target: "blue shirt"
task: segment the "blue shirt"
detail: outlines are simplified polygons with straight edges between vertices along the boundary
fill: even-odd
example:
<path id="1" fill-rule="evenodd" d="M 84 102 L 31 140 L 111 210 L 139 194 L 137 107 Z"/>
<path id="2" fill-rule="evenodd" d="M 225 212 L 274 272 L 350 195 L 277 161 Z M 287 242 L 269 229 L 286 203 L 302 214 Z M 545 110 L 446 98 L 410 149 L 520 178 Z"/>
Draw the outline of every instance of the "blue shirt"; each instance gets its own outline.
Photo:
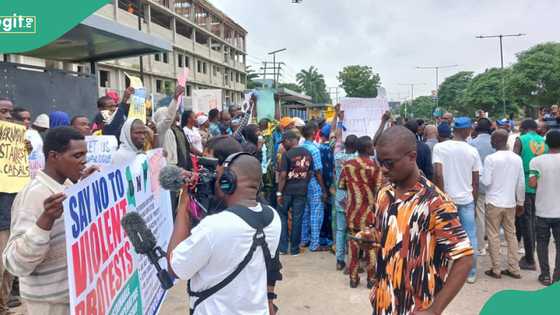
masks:
<path id="1" fill-rule="evenodd" d="M 333 150 L 332 146 L 328 143 L 323 143 L 319 145 L 319 149 L 321 156 L 321 160 L 323 168 L 322 171 L 322 175 L 325 187 L 329 187 L 333 184 L 334 166 L 334 157 Z"/>
<path id="2" fill-rule="evenodd" d="M 321 172 L 323 168 L 321 158 L 320 150 L 314 142 L 309 140 L 305 140 L 302 146 L 309 151 L 313 159 L 313 171 L 316 172 L 318 171 Z M 321 188 L 319 184 L 315 175 L 313 174 L 309 183 L 308 188 L 308 193 L 321 193 Z"/>
<path id="3" fill-rule="evenodd" d="M 482 133 L 475 138 L 469 141 L 469 144 L 475 148 L 478 152 L 482 163 L 484 169 L 484 161 L 487 156 L 496 152 L 494 148 L 492 148 L 491 141 L 491 136 L 486 133 Z M 485 194 L 486 188 L 480 181 L 479 186 L 479 192 Z"/>
<path id="4" fill-rule="evenodd" d="M 217 123 L 213 123 L 213 122 L 209 124 L 209 132 L 211 136 L 212 137 L 213 137 L 221 135 L 221 131 L 219 125 Z"/>

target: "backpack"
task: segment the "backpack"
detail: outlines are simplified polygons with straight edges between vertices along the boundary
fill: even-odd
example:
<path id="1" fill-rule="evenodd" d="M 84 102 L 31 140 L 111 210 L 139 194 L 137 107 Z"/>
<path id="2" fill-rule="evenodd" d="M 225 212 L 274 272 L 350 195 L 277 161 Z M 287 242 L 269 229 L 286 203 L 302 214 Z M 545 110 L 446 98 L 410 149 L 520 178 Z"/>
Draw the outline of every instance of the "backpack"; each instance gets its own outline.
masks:
<path id="1" fill-rule="evenodd" d="M 273 261 L 266 240 L 264 229 L 272 223 L 274 216 L 274 210 L 268 206 L 262 205 L 262 212 L 256 212 L 251 210 L 246 207 L 237 205 L 228 208 L 223 211 L 228 211 L 234 213 L 250 226 L 256 230 L 253 236 L 253 240 L 249 251 L 233 272 L 217 284 L 205 290 L 198 292 L 192 291 L 189 280 L 187 284 L 187 291 L 189 296 L 198 298 L 190 310 L 190 314 L 193 315 L 198 305 L 211 296 L 226 286 L 236 278 L 252 259 L 257 246 L 262 248 L 267 272 L 271 268 Z"/>

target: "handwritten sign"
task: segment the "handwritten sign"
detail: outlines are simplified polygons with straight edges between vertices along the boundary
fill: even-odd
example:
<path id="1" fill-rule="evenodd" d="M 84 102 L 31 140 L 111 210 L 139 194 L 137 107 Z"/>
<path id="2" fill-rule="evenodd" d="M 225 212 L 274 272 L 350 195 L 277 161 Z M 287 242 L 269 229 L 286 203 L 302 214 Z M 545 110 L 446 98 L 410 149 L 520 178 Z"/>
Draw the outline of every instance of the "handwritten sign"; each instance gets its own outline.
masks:
<path id="1" fill-rule="evenodd" d="M 111 165 L 113 153 L 117 151 L 118 147 L 118 143 L 117 139 L 113 136 L 103 135 L 98 136 L 86 136 L 85 139 L 87 146 L 87 164 L 90 165 L 107 166 Z"/>
<path id="2" fill-rule="evenodd" d="M 11 193 L 16 193 L 20 191 L 30 179 L 30 174 L 28 156 L 25 143 L 26 137 L 26 130 L 24 126 L 4 121 L 0 121 L 0 192 Z"/>
<path id="3" fill-rule="evenodd" d="M 383 95 L 375 98 L 345 98 L 340 101 L 341 107 L 344 112 L 344 123 L 346 130 L 343 134 L 344 138 L 348 135 L 353 134 L 359 137 L 367 135 L 372 138 L 380 125 L 383 113 L 389 109 L 388 101 Z"/>
<path id="4" fill-rule="evenodd" d="M 129 78 L 130 82 L 130 86 L 135 89 L 142 88 L 143 88 L 143 84 L 140 78 L 135 76 L 129 75 L 129 74 L 125 72 L 124 74 Z"/>
<path id="5" fill-rule="evenodd" d="M 128 114 L 128 118 L 136 119 L 140 119 L 145 125 L 147 117 L 146 104 L 146 93 L 144 88 L 135 89 L 134 94 L 130 98 L 130 105 Z"/>
<path id="6" fill-rule="evenodd" d="M 216 89 L 197 89 L 192 91 L 192 110 L 196 113 L 201 112 L 206 114 L 212 109 L 216 108 L 222 111 L 222 90 Z"/>
<path id="7" fill-rule="evenodd" d="M 147 223 L 149 229 L 153 231 L 159 246 L 166 249 L 171 233 L 171 229 L 173 225 L 169 192 L 161 189 L 152 177 L 166 164 L 164 159 L 151 159 L 153 154 L 161 154 L 161 150 L 149 152 L 145 155 L 140 155 L 128 165 L 108 168 L 91 176 L 66 190 L 67 198 L 64 203 L 64 220 L 66 237 L 70 310 L 72 315 L 91 314 L 157 314 L 165 296 L 165 292 L 159 284 L 156 270 L 149 262 L 146 256 L 136 254 L 120 223 L 123 216 L 130 211 L 138 212 Z M 167 262 L 163 258 L 160 262 L 162 269 L 167 267 Z"/>

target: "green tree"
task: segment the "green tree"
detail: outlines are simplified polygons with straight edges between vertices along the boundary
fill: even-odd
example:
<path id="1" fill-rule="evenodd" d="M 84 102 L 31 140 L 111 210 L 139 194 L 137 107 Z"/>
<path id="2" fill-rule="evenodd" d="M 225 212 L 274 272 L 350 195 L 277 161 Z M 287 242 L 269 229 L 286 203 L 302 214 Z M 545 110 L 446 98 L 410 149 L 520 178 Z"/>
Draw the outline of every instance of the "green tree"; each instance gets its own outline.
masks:
<path id="1" fill-rule="evenodd" d="M 461 99 L 464 95 L 469 84 L 473 78 L 473 71 L 461 71 L 451 76 L 447 77 L 439 87 L 438 95 L 439 99 L 438 106 L 446 109 L 455 111 L 464 112 L 463 103 L 461 103 Z"/>
<path id="2" fill-rule="evenodd" d="M 510 81 L 513 94 L 522 104 L 535 107 L 541 105 L 549 105 L 554 104 L 560 101 L 560 43 L 554 43 L 550 42 L 537 45 L 527 50 L 517 54 L 518 60 L 512 67 L 513 71 Z"/>
<path id="3" fill-rule="evenodd" d="M 377 96 L 377 87 L 380 81 L 380 76 L 376 73 L 374 73 L 372 67 L 368 66 L 352 65 L 343 68 L 343 70 L 339 72 L 338 79 L 341 87 L 345 90 L 347 96 L 352 97 L 364 97 L 368 98 Z"/>
<path id="4" fill-rule="evenodd" d="M 512 95 L 512 90 L 509 84 L 512 71 L 510 68 L 501 69 L 493 68 L 475 76 L 470 82 L 463 96 L 460 101 L 461 105 L 461 109 L 457 113 L 464 115 L 474 115 L 475 111 L 481 109 L 489 112 L 490 116 L 495 118 L 504 117 L 502 95 L 502 85 L 504 81 L 505 83 L 506 113 L 518 110 L 517 103 Z"/>
<path id="5" fill-rule="evenodd" d="M 419 119 L 421 118 L 427 120 L 432 119 L 432 112 L 434 108 L 434 102 L 431 96 L 420 96 L 411 101 L 406 101 L 401 104 L 398 111 L 401 117 L 410 117 Z M 404 112 L 406 108 L 406 113 Z"/>
<path id="6" fill-rule="evenodd" d="M 302 93 L 303 91 L 303 90 L 298 84 L 294 83 L 279 83 L 278 87 L 281 88 L 285 88 L 291 90 L 295 92 Z"/>
<path id="7" fill-rule="evenodd" d="M 326 103 L 330 101 L 329 94 L 326 89 L 326 84 L 324 80 L 324 76 L 318 72 L 318 69 L 312 66 L 307 70 L 303 69 L 296 75 L 296 79 L 298 84 L 305 93 L 306 95 L 310 96 L 315 103 Z"/>
<path id="8" fill-rule="evenodd" d="M 247 89 L 254 89 L 260 86 L 260 84 L 254 80 L 260 76 L 250 67 L 252 66 L 247 66 L 246 69 L 246 81 Z"/>

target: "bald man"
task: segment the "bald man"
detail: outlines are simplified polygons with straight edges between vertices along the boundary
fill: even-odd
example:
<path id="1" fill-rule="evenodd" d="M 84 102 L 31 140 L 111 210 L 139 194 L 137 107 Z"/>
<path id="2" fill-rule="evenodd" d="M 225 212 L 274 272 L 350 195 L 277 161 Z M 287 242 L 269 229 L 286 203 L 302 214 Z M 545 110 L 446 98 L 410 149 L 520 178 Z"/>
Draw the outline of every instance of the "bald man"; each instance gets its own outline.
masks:
<path id="1" fill-rule="evenodd" d="M 189 290 L 191 314 L 199 315 L 204 314 L 274 314 L 271 298 L 273 294 L 270 276 L 267 272 L 278 247 L 281 230 L 281 219 L 274 209 L 259 203 L 256 199 L 261 181 L 260 161 L 246 153 L 234 153 L 227 158 L 223 164 L 217 168 L 217 194 L 223 199 L 228 208 L 221 212 L 205 217 L 191 232 L 190 213 L 184 196 L 178 207 L 174 230 L 167 250 L 170 271 L 182 280 L 190 280 Z M 224 286 L 205 298 L 210 289 L 215 288 L 220 284 Z M 257 233 L 258 223 L 265 227 Z M 234 275 L 230 282 L 225 280 Z"/>
<path id="2" fill-rule="evenodd" d="M 424 135 L 425 142 L 428 146 L 430 149 L 430 151 L 434 151 L 433 150 L 434 145 L 438 143 L 438 136 L 437 127 L 434 125 L 427 125 L 425 126 L 423 135 Z"/>
<path id="3" fill-rule="evenodd" d="M 488 240 L 492 269 L 485 271 L 486 276 L 498 279 L 503 275 L 517 279 L 521 278 L 518 260 L 518 246 L 515 231 L 516 208 L 518 214 L 522 214 L 525 196 L 525 181 L 522 160 L 518 155 L 508 150 L 507 142 L 509 133 L 503 129 L 498 129 L 491 134 L 491 145 L 497 151 L 485 157 L 481 182 L 486 186 L 485 201 L 485 209 L 486 233 Z M 501 271 L 500 246 L 500 227 L 503 227 L 505 237 L 508 247 L 508 268 Z"/>
<path id="4" fill-rule="evenodd" d="M 416 139 L 413 133 L 404 127 L 396 126 L 388 129 L 381 135 L 376 146 L 377 158 L 383 174 L 393 184 L 384 186 L 378 193 L 376 203 L 375 234 L 380 246 L 377 250 L 377 263 L 373 289 L 371 295 L 373 314 L 442 314 L 445 308 L 457 294 L 465 282 L 472 265 L 473 250 L 458 217 L 457 209 L 451 200 L 431 182 L 421 175 L 416 163 Z M 453 260 L 451 270 L 446 269 Z"/>

